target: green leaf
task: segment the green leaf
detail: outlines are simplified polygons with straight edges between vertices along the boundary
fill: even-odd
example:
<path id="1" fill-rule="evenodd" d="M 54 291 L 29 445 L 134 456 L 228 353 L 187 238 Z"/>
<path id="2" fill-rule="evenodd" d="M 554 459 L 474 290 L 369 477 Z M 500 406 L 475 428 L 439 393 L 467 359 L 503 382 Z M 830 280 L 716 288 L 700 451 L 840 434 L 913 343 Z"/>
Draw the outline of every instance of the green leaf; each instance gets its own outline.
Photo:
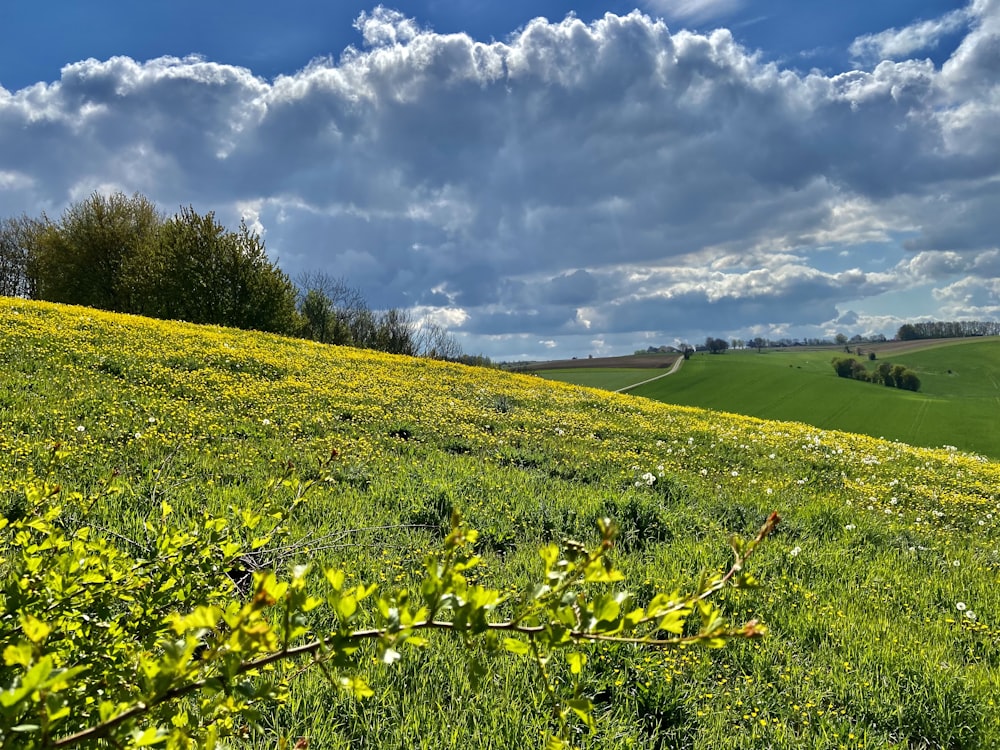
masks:
<path id="1" fill-rule="evenodd" d="M 506 650 L 512 653 L 520 655 L 526 655 L 530 653 L 530 645 L 524 641 L 514 638 L 504 638 L 503 645 Z"/>
<path id="2" fill-rule="evenodd" d="M 577 675 L 581 673 L 582 669 L 586 662 L 587 658 L 584 654 L 577 652 L 569 652 L 566 657 L 572 674 Z"/>

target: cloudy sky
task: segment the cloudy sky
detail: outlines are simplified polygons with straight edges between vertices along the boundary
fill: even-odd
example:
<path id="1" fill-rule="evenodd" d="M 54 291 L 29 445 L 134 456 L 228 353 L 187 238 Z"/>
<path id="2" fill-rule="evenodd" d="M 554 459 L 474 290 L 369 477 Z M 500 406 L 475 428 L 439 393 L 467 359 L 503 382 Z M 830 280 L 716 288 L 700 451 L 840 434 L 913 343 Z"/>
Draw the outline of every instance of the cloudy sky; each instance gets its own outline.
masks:
<path id="1" fill-rule="evenodd" d="M 391 6 L 308 0 L 230 4 L 174 0 L 58 2 L 0 5 L 0 215 L 58 213 L 96 190 L 146 194 L 168 213 L 190 203 L 233 225 L 243 216 L 263 234 L 270 254 L 290 276 L 321 269 L 361 289 L 373 307 L 401 306 L 451 327 L 467 350 L 502 359 L 624 354 L 645 346 L 727 337 L 893 333 L 904 320 L 1000 318 L 1000 1 L 884 0 L 653 0 L 568 3 L 544 0 L 402 0 Z"/>

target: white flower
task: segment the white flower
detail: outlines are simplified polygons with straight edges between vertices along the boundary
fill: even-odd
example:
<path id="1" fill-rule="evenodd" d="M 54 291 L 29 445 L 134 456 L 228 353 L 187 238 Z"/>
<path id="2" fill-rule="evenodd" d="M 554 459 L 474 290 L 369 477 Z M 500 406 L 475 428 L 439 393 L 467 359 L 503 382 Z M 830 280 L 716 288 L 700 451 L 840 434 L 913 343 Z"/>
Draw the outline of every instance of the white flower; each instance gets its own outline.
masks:
<path id="1" fill-rule="evenodd" d="M 148 421 L 148 423 L 152 425 L 157 423 L 157 419 L 154 417 L 149 417 L 147 421 Z"/>
<path id="2" fill-rule="evenodd" d="M 142 434 L 139 432 L 135 432 L 134 435 L 135 439 L 140 439 L 142 438 Z"/>
<path id="3" fill-rule="evenodd" d="M 262 425 L 267 426 L 268 426 L 272 423 L 271 422 L 269 419 L 266 418 L 262 420 Z"/>
<path id="4" fill-rule="evenodd" d="M 955 567 L 959 567 L 961 564 L 959 560 L 954 560 L 952 564 Z"/>
<path id="5" fill-rule="evenodd" d="M 976 614 L 971 610 L 969 610 L 965 612 L 965 617 L 970 620 L 975 620 L 976 618 Z"/>
<path id="6" fill-rule="evenodd" d="M 773 489 L 769 487 L 765 489 L 765 493 L 768 495 L 774 494 L 773 493 Z"/>
<path id="7" fill-rule="evenodd" d="M 564 430 L 561 428 L 555 428 L 555 431 L 556 435 L 561 436 L 565 434 Z"/>
<path id="8" fill-rule="evenodd" d="M 796 545 L 790 552 L 789 554 L 794 557 L 799 555 L 800 554 L 802 550 L 800 546 Z"/>
<path id="9" fill-rule="evenodd" d="M 854 524 L 848 524 L 845 526 L 845 530 L 850 531 L 852 531 L 856 529 L 856 525 Z"/>
<path id="10" fill-rule="evenodd" d="M 78 433 L 82 433 L 86 431 L 86 428 L 82 425 L 80 425 L 75 428 Z"/>
<path id="11" fill-rule="evenodd" d="M 739 476 L 739 472 L 737 470 L 733 470 L 730 472 L 732 477 L 737 477 Z"/>

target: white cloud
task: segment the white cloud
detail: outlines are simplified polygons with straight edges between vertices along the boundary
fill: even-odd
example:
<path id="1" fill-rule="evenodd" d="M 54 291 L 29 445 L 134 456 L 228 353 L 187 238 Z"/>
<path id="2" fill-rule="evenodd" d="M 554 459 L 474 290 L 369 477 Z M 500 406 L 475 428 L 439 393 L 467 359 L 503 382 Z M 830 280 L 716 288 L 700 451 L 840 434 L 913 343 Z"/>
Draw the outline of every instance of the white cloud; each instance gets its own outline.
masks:
<path id="1" fill-rule="evenodd" d="M 971 31 L 945 66 L 906 60 L 830 76 L 788 71 L 741 48 L 728 31 L 671 33 L 666 24 L 637 12 L 591 22 L 534 20 L 504 42 L 481 43 L 464 34 L 438 35 L 393 11 L 378 9 L 358 19 L 363 46 L 269 82 L 244 69 L 196 58 L 86 60 L 67 66 L 57 82 L 0 94 L 0 214 L 50 212 L 99 188 L 143 192 L 169 212 L 189 203 L 234 223 L 243 216 L 266 235 L 269 249 L 293 277 L 303 270 L 323 269 L 360 287 L 375 306 L 405 306 L 458 325 L 473 349 L 528 352 L 538 341 L 632 347 L 628 339 L 668 342 L 687 331 L 791 330 L 835 320 L 846 301 L 866 320 L 860 301 L 933 282 L 944 289 L 962 277 L 992 279 L 1000 269 L 1000 141 L 995 134 L 1000 108 L 997 2 L 979 0 L 968 9 Z"/>
<path id="2" fill-rule="evenodd" d="M 944 36 L 954 33 L 964 28 L 969 23 L 969 12 L 965 9 L 956 9 L 937 18 L 918 22 L 900 29 L 893 28 L 874 34 L 859 37 L 850 45 L 849 52 L 858 63 L 869 64 L 883 60 L 899 60 L 913 54 L 935 48 Z"/>

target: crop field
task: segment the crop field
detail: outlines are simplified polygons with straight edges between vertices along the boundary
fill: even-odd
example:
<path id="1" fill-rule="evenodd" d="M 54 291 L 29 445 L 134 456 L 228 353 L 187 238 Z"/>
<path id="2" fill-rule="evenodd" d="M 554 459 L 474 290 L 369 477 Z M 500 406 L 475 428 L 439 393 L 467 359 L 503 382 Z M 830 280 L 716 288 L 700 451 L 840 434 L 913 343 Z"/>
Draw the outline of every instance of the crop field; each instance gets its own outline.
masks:
<path id="1" fill-rule="evenodd" d="M 617 390 L 664 374 L 668 368 L 580 368 L 578 369 L 557 369 L 540 371 L 538 375 L 547 379 L 589 387 L 610 390 Z"/>
<path id="2" fill-rule="evenodd" d="M 712 649 L 590 643 L 570 651 L 552 653 L 546 668 L 552 681 L 594 705 L 595 728 L 574 724 L 573 742 L 586 748 L 1000 748 L 1000 463 L 956 450 L 916 448 L 871 437 L 668 404 L 520 375 L 335 347 L 248 332 L 144 319 L 63 306 L 0 298 L 0 512 L 12 520 L 38 476 L 92 499 L 74 519 L 127 556 L 139 554 L 154 524 L 197 524 L 205 512 L 231 518 L 287 501 L 287 545 L 270 551 L 278 578 L 303 565 L 342 567 L 350 580 L 387 590 L 416 585 L 427 553 L 440 547 L 453 508 L 478 530 L 476 582 L 507 592 L 520 591 L 542 569 L 541 546 L 568 537 L 595 544 L 598 518 L 612 517 L 621 529 L 613 557 L 626 586 L 644 607 L 655 591 L 693 590 L 702 572 L 724 572 L 730 560 L 729 534 L 752 535 L 774 509 L 783 520 L 748 565 L 760 587 L 725 590 L 718 602 L 732 623 L 760 620 L 769 635 Z M 279 705 L 262 705 L 259 720 L 231 726 L 233 748 L 358 748 L 543 747 L 553 724 L 551 705 L 532 662 L 507 651 L 475 653 L 487 670 L 474 674 L 460 638 L 431 632 L 426 647 L 405 646 L 397 664 L 363 651 L 369 696 L 359 700 L 306 661 L 280 661 L 270 675 L 290 678 L 290 692 Z M 696 357 L 660 383 L 681 401 L 719 371 L 727 381 L 770 379 L 752 398 L 765 402 L 778 381 L 791 392 L 769 404 L 778 413 L 788 399 L 811 403 L 793 384 L 822 382 L 823 405 L 881 394 L 878 386 L 836 379 L 826 356 L 784 360 L 747 356 Z M 926 409 L 960 378 L 976 379 L 956 354 L 913 353 L 904 361 L 920 367 L 927 394 L 890 394 L 909 409 Z M 4 607 L 0 616 L 0 694 L 20 673 L 15 656 L 27 620 Z M 290 474 L 315 483 L 299 505 L 276 479 Z M 197 592 L 184 588 L 168 618 L 197 606 Z M 128 622 L 128 602 L 101 616 Z M 11 539 L 0 523 L 0 572 Z M 310 632 L 330 626 L 318 618 Z"/>
<path id="3" fill-rule="evenodd" d="M 676 374 L 630 390 L 630 394 L 670 403 L 744 414 L 765 419 L 804 422 L 818 427 L 866 434 L 928 447 L 952 446 L 1000 459 L 1000 431 L 995 428 L 1000 412 L 1000 341 L 991 339 L 941 343 L 930 341 L 912 343 L 901 351 L 871 345 L 879 358 L 871 363 L 865 356 L 857 357 L 871 369 L 883 360 L 915 369 L 922 383 L 919 394 L 836 377 L 830 363 L 833 356 L 847 356 L 834 350 L 794 351 L 733 351 L 720 355 L 696 354 Z M 602 388 L 600 370 L 542 371 L 543 377 L 579 383 L 591 377 L 595 386 Z M 649 369 L 645 377 L 635 374 L 635 383 L 658 374 Z"/>

